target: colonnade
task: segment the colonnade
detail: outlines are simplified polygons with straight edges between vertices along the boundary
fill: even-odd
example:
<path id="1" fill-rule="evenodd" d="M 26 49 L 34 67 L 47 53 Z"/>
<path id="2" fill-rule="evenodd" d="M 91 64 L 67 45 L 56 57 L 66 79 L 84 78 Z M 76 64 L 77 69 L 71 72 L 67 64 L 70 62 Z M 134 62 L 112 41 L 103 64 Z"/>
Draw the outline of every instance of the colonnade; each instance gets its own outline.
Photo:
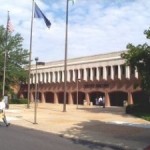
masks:
<path id="1" fill-rule="evenodd" d="M 112 79 L 110 80 L 118 79 L 120 80 L 124 78 L 129 79 L 133 76 L 136 78 L 138 78 L 138 73 L 135 69 L 134 72 L 132 72 L 129 66 L 126 66 L 121 64 L 121 65 L 108 66 L 104 66 L 88 68 L 72 69 L 70 68 L 67 72 L 67 82 L 76 82 L 77 79 L 80 79 L 86 81 L 93 81 L 98 80 L 96 81 L 105 80 Z M 30 83 L 34 85 L 35 81 L 43 83 L 59 83 L 64 82 L 64 71 L 62 70 L 56 70 L 52 72 L 50 68 L 49 70 L 44 71 L 38 70 L 38 71 L 37 75 L 35 73 L 31 73 L 31 76 Z M 37 76 L 37 80 L 36 81 L 36 76 Z"/>

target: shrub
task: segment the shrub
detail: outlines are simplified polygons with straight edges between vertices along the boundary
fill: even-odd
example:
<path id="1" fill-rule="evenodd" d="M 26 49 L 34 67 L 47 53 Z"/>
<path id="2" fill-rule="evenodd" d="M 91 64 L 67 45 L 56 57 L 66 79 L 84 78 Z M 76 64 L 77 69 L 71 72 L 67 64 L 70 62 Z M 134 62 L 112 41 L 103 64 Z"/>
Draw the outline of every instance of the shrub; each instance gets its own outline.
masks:
<path id="1" fill-rule="evenodd" d="M 20 99 L 14 98 L 16 99 L 11 99 L 9 102 L 9 104 L 27 104 L 28 100 L 27 102 L 27 99 Z"/>
<path id="2" fill-rule="evenodd" d="M 150 104 L 137 104 L 133 105 L 128 105 L 126 108 L 126 113 L 130 114 L 141 113 L 150 113 Z"/>

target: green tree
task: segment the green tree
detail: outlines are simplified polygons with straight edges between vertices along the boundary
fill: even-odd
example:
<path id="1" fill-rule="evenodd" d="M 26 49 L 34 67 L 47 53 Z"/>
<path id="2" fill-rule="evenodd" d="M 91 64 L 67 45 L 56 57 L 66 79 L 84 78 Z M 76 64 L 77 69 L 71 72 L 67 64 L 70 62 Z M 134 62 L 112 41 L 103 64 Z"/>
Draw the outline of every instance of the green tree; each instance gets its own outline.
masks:
<path id="1" fill-rule="evenodd" d="M 138 73 L 140 74 L 141 80 L 141 87 L 142 89 L 150 94 L 150 46 L 146 43 L 142 45 L 140 45 L 140 44 L 136 46 L 132 45 L 133 44 L 128 44 L 127 47 L 128 51 L 124 53 L 121 54 L 121 57 L 125 59 L 126 65 L 128 65 L 132 68 L 130 69 L 137 69 Z M 150 38 L 150 27 L 149 29 L 144 31 L 144 33 L 149 40 Z"/>
<path id="2" fill-rule="evenodd" d="M 6 70 L 5 87 L 5 91 L 9 92 L 12 90 L 11 87 L 25 81 L 28 75 L 25 69 L 24 70 L 24 66 L 28 64 L 28 59 L 29 55 L 28 50 L 24 49 L 23 48 L 23 44 L 22 46 L 23 39 L 20 34 L 11 35 L 13 34 L 9 32 L 8 31 L 7 38 L 6 37 L 6 29 L 2 26 L 0 26 L 0 91 L 1 91 L 2 91 L 3 81 L 4 66 L 5 54 L 5 53 L 7 49 L 6 60 Z M 3 93 L 1 92 L 0 93 Z"/>

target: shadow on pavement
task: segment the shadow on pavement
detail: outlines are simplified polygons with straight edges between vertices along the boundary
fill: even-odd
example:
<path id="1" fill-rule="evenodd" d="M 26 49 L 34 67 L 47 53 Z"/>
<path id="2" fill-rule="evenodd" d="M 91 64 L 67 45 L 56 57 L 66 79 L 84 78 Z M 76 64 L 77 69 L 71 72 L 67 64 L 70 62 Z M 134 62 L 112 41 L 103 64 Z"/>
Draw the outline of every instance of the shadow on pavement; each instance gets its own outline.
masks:
<path id="1" fill-rule="evenodd" d="M 92 143 L 86 141 L 80 140 L 76 140 L 72 138 L 67 138 L 58 134 L 51 133 L 43 131 L 27 128 L 16 125 L 12 125 L 8 128 L 5 127 L 1 128 L 0 126 L 1 136 L 2 136 L 0 141 L 1 147 L 1 149 L 10 149 L 10 144 L 11 146 L 11 150 L 17 150 L 21 149 L 24 150 L 28 149 L 37 150 L 43 149 L 44 150 L 54 150 L 52 149 L 61 150 L 68 150 L 72 149 L 74 150 L 78 148 L 81 149 L 79 148 L 89 149 L 87 150 L 92 149 L 98 148 L 99 149 L 101 145 Z M 4 144 L 5 138 L 7 138 L 7 144 Z M 84 146 L 81 148 L 80 146 Z M 57 144 L 57 148 L 56 146 Z"/>
<path id="2" fill-rule="evenodd" d="M 120 115 L 124 117 L 132 116 L 130 115 L 125 113 L 125 108 L 123 107 L 105 107 L 105 108 L 98 106 L 94 106 L 96 107 L 89 107 L 85 108 L 87 107 L 83 108 L 85 107 L 79 108 L 77 109 L 82 110 L 92 113 L 95 113 L 108 114 L 106 113 L 111 114 Z M 134 118 L 136 118 L 135 116 Z"/>
<path id="3" fill-rule="evenodd" d="M 77 124 L 76 125 L 76 126 L 71 128 L 64 132 L 62 132 L 63 135 L 67 135 L 73 137 L 74 137 L 77 139 L 84 139 L 88 141 L 92 141 L 94 138 L 94 142 L 105 145 L 110 147 L 114 147 L 115 146 L 116 148 L 129 149 L 135 150 L 140 148 L 143 149 L 150 144 L 150 129 L 143 128 L 139 127 L 135 127 L 131 126 L 123 125 L 110 124 L 95 120 L 92 120 L 88 122 L 84 122 Z"/>
<path id="4" fill-rule="evenodd" d="M 125 114 L 125 108 L 123 107 L 106 107 L 104 108 L 100 106 L 96 106 L 94 107 L 81 107 L 80 109 L 80 107 L 77 109 L 81 110 L 88 111 L 92 113 L 101 113 L 99 112 L 104 113 L 121 114 Z"/>

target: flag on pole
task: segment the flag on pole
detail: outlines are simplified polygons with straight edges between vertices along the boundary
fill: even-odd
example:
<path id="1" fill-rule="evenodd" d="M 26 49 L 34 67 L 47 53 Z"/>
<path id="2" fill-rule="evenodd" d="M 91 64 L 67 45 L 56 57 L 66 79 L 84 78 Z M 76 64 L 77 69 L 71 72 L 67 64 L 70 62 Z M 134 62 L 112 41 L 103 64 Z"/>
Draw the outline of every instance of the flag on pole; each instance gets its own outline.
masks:
<path id="1" fill-rule="evenodd" d="M 51 24 L 51 23 L 46 17 L 40 9 L 36 3 L 35 4 L 35 5 L 34 9 L 35 7 L 34 12 L 34 18 L 43 18 L 45 23 L 48 28 L 50 28 Z"/>
<path id="2" fill-rule="evenodd" d="M 73 2 L 72 3 L 73 5 L 75 2 L 75 0 L 68 0 Z"/>
<path id="3" fill-rule="evenodd" d="M 10 20 L 10 16 L 8 11 L 8 15 L 7 26 L 7 31 L 9 32 L 13 32 L 14 30 L 13 26 Z"/>

